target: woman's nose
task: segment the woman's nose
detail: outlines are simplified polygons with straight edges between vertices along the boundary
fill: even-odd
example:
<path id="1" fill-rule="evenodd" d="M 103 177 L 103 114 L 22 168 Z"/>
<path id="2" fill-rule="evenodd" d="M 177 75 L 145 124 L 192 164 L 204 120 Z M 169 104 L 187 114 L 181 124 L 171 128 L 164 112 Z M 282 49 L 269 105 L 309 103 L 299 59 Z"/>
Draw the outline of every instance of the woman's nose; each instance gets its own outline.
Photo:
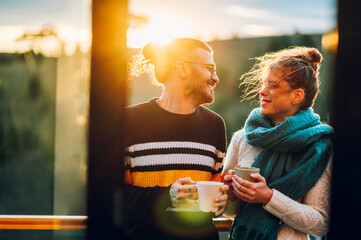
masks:
<path id="1" fill-rule="evenodd" d="M 259 94 L 263 96 L 267 94 L 268 89 L 267 86 L 262 86 L 264 87 L 261 87 L 260 91 L 259 89 Z"/>

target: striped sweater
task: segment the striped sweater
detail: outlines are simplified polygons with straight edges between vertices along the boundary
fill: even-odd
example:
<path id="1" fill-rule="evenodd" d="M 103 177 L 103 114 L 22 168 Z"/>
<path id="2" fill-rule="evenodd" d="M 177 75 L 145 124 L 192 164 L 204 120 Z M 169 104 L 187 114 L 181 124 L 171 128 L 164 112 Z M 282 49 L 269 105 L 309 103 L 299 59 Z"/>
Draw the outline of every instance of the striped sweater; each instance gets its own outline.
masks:
<path id="1" fill-rule="evenodd" d="M 216 181 L 220 180 L 220 174 L 222 170 L 225 147 L 225 129 L 223 120 L 218 115 L 202 106 L 197 108 L 195 112 L 187 115 L 183 115 L 171 113 L 159 107 L 154 98 L 148 102 L 136 105 L 127 109 L 127 116 L 129 117 L 127 137 L 126 142 L 126 183 L 141 187 L 152 187 L 156 186 L 165 187 L 169 186 L 174 183 L 177 179 L 184 177 L 191 177 L 194 181 L 207 180 L 212 180 Z"/>
<path id="2" fill-rule="evenodd" d="M 161 108 L 153 98 L 148 102 L 126 108 L 126 115 L 128 119 L 126 128 L 125 151 L 125 158 L 126 170 L 125 174 L 126 190 L 125 195 L 126 227 L 129 232 L 130 238 L 139 239 L 145 238 L 149 239 L 149 235 L 156 234 L 149 229 L 165 229 L 182 224 L 187 221 L 182 220 L 176 224 L 171 223 L 176 217 L 165 217 L 163 212 L 172 205 L 169 196 L 169 188 L 178 178 L 191 177 L 194 181 L 207 180 L 219 181 L 223 165 L 223 160 L 226 147 L 225 126 L 223 119 L 215 113 L 202 106 L 196 108 L 195 113 L 184 115 L 171 113 Z M 209 228 L 212 223 L 208 213 L 205 227 Z M 183 227 L 182 232 L 189 229 L 191 225 Z M 158 239 L 163 239 L 158 236 L 152 236 Z M 178 230 L 172 228 L 173 232 Z M 172 239 L 167 237 L 163 238 Z"/>

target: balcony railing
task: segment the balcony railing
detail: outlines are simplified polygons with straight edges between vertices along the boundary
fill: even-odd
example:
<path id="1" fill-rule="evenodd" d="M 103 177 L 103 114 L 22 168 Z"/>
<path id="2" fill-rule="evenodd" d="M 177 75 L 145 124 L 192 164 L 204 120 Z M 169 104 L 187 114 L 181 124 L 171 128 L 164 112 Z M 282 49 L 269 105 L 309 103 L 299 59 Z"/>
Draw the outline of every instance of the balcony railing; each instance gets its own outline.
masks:
<path id="1" fill-rule="evenodd" d="M 87 227 L 87 216 L 63 216 L 41 215 L 0 215 L 0 229 L 25 230 L 85 230 Z"/>
<path id="2" fill-rule="evenodd" d="M 0 229 L 15 230 L 87 230 L 87 216 L 65 216 L 43 215 L 0 215 Z M 215 218 L 214 220 L 217 230 L 221 232 L 228 232 L 233 221 L 233 218 Z"/>

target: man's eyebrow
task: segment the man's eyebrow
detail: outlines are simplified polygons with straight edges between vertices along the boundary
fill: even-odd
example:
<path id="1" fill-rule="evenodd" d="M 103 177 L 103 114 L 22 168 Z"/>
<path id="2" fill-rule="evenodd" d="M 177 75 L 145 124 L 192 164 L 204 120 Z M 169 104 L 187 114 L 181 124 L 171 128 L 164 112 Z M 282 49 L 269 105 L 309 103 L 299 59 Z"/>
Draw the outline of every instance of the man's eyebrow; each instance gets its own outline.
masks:
<path id="1" fill-rule="evenodd" d="M 207 68 L 212 69 L 210 68 L 215 69 L 216 69 L 216 65 L 211 63 L 201 63 L 201 64 L 206 66 Z"/>

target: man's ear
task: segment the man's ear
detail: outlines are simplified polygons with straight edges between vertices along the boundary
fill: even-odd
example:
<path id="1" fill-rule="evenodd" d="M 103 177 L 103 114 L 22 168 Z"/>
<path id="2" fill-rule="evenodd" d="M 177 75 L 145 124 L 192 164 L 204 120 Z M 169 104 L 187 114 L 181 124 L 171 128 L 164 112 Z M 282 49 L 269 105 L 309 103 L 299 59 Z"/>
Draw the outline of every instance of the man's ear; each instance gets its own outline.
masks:
<path id="1" fill-rule="evenodd" d="M 305 96 L 304 90 L 300 88 L 298 89 L 293 90 L 292 97 L 292 101 L 291 99 L 292 104 L 297 104 L 301 103 Z"/>
<path id="2" fill-rule="evenodd" d="M 176 63 L 176 70 L 179 75 L 183 78 L 187 78 L 189 74 L 189 68 L 187 64 L 183 62 L 180 61 Z"/>

